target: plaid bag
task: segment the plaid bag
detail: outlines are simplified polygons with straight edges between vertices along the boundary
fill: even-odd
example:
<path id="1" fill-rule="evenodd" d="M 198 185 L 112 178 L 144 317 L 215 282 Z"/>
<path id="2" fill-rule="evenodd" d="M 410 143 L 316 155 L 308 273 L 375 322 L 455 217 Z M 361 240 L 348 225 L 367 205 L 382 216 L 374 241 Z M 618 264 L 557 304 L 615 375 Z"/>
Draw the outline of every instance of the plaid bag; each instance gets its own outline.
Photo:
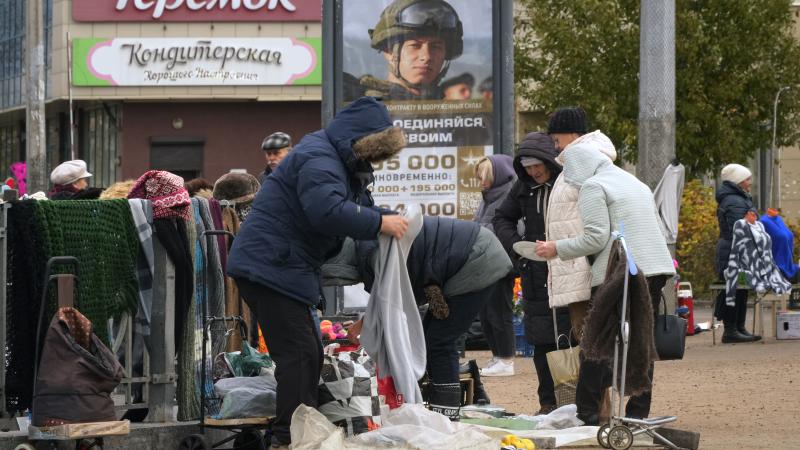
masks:
<path id="1" fill-rule="evenodd" d="M 376 429 L 380 427 L 380 406 L 378 392 L 378 384 L 374 362 L 364 352 L 342 352 L 335 355 L 325 355 L 320 379 L 318 397 L 319 411 L 333 424 L 345 429 L 348 436 L 359 434 Z"/>

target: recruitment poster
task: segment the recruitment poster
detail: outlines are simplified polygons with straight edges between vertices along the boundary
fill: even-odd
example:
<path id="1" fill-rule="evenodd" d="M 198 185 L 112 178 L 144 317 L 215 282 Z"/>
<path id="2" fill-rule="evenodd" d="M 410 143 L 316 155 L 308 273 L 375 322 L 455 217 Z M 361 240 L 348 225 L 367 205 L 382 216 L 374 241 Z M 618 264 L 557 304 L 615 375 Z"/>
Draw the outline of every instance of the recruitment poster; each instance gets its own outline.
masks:
<path id="1" fill-rule="evenodd" d="M 483 156 L 493 154 L 492 109 L 493 81 L 492 0 L 347 0 L 342 2 L 343 52 L 343 99 L 347 103 L 363 95 L 382 97 L 396 125 L 403 129 L 408 141 L 407 148 L 397 157 L 376 166 L 373 194 L 377 205 L 400 210 L 410 203 L 420 204 L 425 215 L 442 215 L 471 219 L 481 200 L 480 185 L 474 174 L 475 166 Z"/>

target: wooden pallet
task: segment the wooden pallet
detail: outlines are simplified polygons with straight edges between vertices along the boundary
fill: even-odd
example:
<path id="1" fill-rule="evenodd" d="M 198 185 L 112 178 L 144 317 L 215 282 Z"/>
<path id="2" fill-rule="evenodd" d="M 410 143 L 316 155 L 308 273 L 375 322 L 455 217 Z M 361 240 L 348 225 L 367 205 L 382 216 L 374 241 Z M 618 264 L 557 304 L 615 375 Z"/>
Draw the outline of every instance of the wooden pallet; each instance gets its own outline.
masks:
<path id="1" fill-rule="evenodd" d="M 59 426 L 38 427 L 31 425 L 28 426 L 28 437 L 33 440 L 72 440 L 105 436 L 121 436 L 130 434 L 130 423 L 127 419 L 123 421 L 99 422 L 57 425 Z"/>

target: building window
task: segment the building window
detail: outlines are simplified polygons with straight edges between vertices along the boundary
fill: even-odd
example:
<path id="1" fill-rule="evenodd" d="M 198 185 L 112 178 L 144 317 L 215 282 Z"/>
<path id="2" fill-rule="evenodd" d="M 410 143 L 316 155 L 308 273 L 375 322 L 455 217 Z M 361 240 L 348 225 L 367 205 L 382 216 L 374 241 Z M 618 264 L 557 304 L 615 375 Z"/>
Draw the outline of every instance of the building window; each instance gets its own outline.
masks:
<path id="1" fill-rule="evenodd" d="M 26 0 L 0 0 L 0 110 L 18 106 L 24 104 L 24 81 L 26 18 Z M 50 88 L 49 74 L 52 61 L 52 53 L 51 49 L 52 33 L 53 0 L 45 0 L 44 5 L 44 37 L 45 53 L 46 95 L 48 95 Z"/>
<path id="2" fill-rule="evenodd" d="M 22 124 L 18 125 L 0 126 L 0 172 L 4 181 L 9 176 L 11 176 L 10 167 L 12 163 L 23 160 L 23 136 L 24 130 Z"/>
<path id="3" fill-rule="evenodd" d="M 119 165 L 118 151 L 119 145 L 118 141 L 119 135 L 118 125 L 121 121 L 122 108 L 116 104 L 103 103 L 93 107 L 84 109 L 80 112 L 80 157 L 86 161 L 89 172 L 93 174 L 92 185 L 98 187 L 107 187 L 117 181 L 117 176 Z"/>

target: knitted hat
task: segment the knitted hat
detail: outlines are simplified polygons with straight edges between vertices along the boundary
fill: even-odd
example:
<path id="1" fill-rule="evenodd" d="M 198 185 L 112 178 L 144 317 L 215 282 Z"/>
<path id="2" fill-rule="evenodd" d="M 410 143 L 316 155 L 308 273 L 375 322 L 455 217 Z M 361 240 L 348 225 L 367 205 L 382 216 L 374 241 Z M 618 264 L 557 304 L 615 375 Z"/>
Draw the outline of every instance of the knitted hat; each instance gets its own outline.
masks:
<path id="1" fill-rule="evenodd" d="M 183 178 L 179 176 L 166 171 L 150 170 L 139 177 L 128 195 L 128 199 L 139 198 L 151 200 L 153 204 L 153 218 L 165 218 L 174 217 L 189 220 L 191 201 L 188 192 L 185 188 Z"/>
<path id="2" fill-rule="evenodd" d="M 586 113 L 581 107 L 567 107 L 556 110 L 551 116 L 548 125 L 548 134 L 563 133 L 571 133 L 584 134 L 587 132 Z"/>
<path id="3" fill-rule="evenodd" d="M 262 143 L 262 150 L 266 151 L 273 150 L 279 150 L 288 147 L 292 146 L 292 141 L 291 136 L 287 134 L 282 132 L 276 132 L 266 137 Z"/>
<path id="4" fill-rule="evenodd" d="M 51 173 L 50 178 L 52 183 L 58 185 L 66 185 L 74 183 L 81 179 L 90 177 L 93 175 L 88 172 L 86 162 L 82 160 L 71 160 L 59 164 Z"/>
<path id="5" fill-rule="evenodd" d="M 752 177 L 752 173 L 747 167 L 737 164 L 729 164 L 722 169 L 721 174 L 721 179 L 724 181 L 729 181 L 737 185 L 742 182 Z"/>
<path id="6" fill-rule="evenodd" d="M 251 197 L 259 191 L 260 185 L 257 178 L 250 174 L 246 173 L 237 173 L 228 173 L 222 176 L 215 182 L 213 190 L 213 197 L 219 200 L 244 201 L 253 198 Z"/>

